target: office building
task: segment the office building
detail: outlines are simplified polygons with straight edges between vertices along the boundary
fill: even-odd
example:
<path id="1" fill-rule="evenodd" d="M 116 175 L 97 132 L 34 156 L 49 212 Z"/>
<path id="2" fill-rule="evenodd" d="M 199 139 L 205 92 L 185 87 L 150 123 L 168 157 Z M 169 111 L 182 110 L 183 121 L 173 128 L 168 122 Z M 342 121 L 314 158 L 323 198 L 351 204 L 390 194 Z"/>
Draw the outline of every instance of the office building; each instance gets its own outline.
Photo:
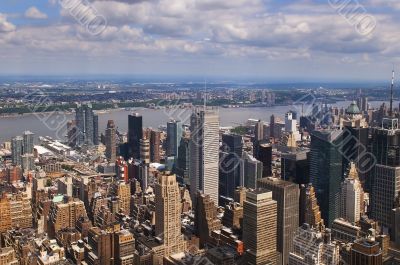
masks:
<path id="1" fill-rule="evenodd" d="M 243 257 L 245 264 L 261 265 L 268 264 L 277 264 L 278 258 L 278 254 L 276 250 L 277 242 L 277 202 L 272 199 L 272 192 L 259 189 L 246 192 L 246 200 L 244 201 L 243 214 L 243 241 L 246 251 Z"/>
<path id="2" fill-rule="evenodd" d="M 383 265 L 383 259 L 382 250 L 380 244 L 376 239 L 374 235 L 375 231 L 371 230 L 370 235 L 366 238 L 356 240 L 352 246 L 351 251 L 351 265 Z"/>
<path id="3" fill-rule="evenodd" d="M 166 155 L 169 157 L 178 157 L 179 146 L 182 136 L 183 131 L 182 130 L 182 122 L 178 120 L 172 120 L 167 123 L 167 128 L 166 149 Z"/>
<path id="4" fill-rule="evenodd" d="M 270 138 L 274 138 L 275 136 L 275 116 L 273 115 L 271 115 L 270 120 Z"/>
<path id="5" fill-rule="evenodd" d="M 267 177 L 272 176 L 272 146 L 269 142 L 265 141 L 261 141 L 256 144 L 256 145 L 254 149 L 254 157 L 258 160 L 262 162 L 263 166 L 263 177 Z"/>
<path id="6" fill-rule="evenodd" d="M 179 182 L 183 184 L 190 184 L 189 173 L 189 159 L 190 161 L 189 154 L 189 144 L 190 140 L 187 138 L 182 137 L 181 140 L 178 153 L 178 157 L 175 170 Z"/>
<path id="7" fill-rule="evenodd" d="M 254 135 L 254 143 L 258 143 L 256 142 L 260 141 L 264 140 L 264 122 L 260 121 L 262 120 L 257 120 L 259 121 L 255 124 Z"/>
<path id="8" fill-rule="evenodd" d="M 175 175 L 160 175 L 155 185 L 155 229 L 156 237 L 161 238 L 164 246 L 164 252 L 163 256 L 169 256 L 186 250 L 186 243 L 181 232 L 181 200 L 179 187 Z"/>
<path id="9" fill-rule="evenodd" d="M 341 188 L 341 192 L 340 217 L 341 217 L 350 222 L 356 223 L 360 220 L 360 216 L 364 214 L 364 192 L 360 181 L 358 175 L 357 169 L 355 164 L 351 162 L 349 171 L 346 179 L 342 183 Z"/>
<path id="10" fill-rule="evenodd" d="M 62 229 L 67 228 L 75 228 L 77 220 L 82 216 L 87 218 L 86 210 L 83 201 L 69 197 L 64 196 L 61 195 L 54 197 L 51 205 L 48 219 L 49 225 L 49 235 L 54 237 L 56 233 Z"/>
<path id="11" fill-rule="evenodd" d="M 153 130 L 151 130 L 150 137 L 150 161 L 154 163 L 159 163 L 160 161 L 160 144 L 161 132 Z"/>
<path id="12" fill-rule="evenodd" d="M 8 198 L 4 192 L 0 198 L 0 217 L 1 215 L 0 222 L 0 234 L 6 232 L 12 228 L 11 207 L 10 201 Z"/>
<path id="13" fill-rule="evenodd" d="M 281 173 L 282 179 L 293 182 L 299 184 L 310 184 L 310 179 L 309 175 L 310 171 L 309 158 L 309 149 L 298 149 L 300 150 L 291 151 L 282 153 L 281 158 Z"/>
<path id="14" fill-rule="evenodd" d="M 272 199 L 277 202 L 277 249 L 281 254 L 281 260 L 277 264 L 287 264 L 288 260 L 289 252 L 292 251 L 292 245 L 293 237 L 298 228 L 299 218 L 299 188 L 297 184 L 276 178 L 269 177 L 258 180 L 258 187 L 271 191 L 272 191 Z"/>
<path id="15" fill-rule="evenodd" d="M 383 227 L 384 232 L 388 233 L 388 230 L 392 228 L 392 212 L 393 206 L 400 189 L 400 149 L 398 148 L 400 141 L 400 130 L 398 127 L 398 119 L 386 118 L 383 121 L 381 128 L 372 128 L 372 134 L 371 153 L 375 156 L 376 162 L 375 166 L 371 170 L 372 189 L 370 198 L 371 200 L 371 217 L 379 222 Z"/>
<path id="16" fill-rule="evenodd" d="M 195 202 L 196 202 L 195 215 L 195 226 L 196 232 L 199 237 L 199 244 L 202 249 L 207 243 L 212 232 L 212 231 L 221 229 L 222 225 L 221 226 L 221 221 L 217 217 L 217 210 L 216 206 L 214 202 L 209 195 L 202 194 L 198 193 Z"/>
<path id="17" fill-rule="evenodd" d="M 331 241 L 331 236 L 329 228 L 323 232 L 322 232 L 314 228 L 307 224 L 303 224 L 298 230 L 294 237 L 293 242 L 293 251 L 289 253 L 289 265 L 320 265 L 324 264 L 335 265 L 340 265 L 340 255 L 339 246 L 333 241 Z"/>
<path id="18" fill-rule="evenodd" d="M 193 202 L 198 191 L 209 195 L 214 202 L 218 203 L 219 195 L 218 189 L 219 175 L 219 115 L 217 110 L 212 110 L 200 108 L 196 108 L 191 115 L 190 124 L 190 132 L 191 130 L 189 147 L 190 159 L 189 167 L 190 183 L 190 191 Z"/>
<path id="19" fill-rule="evenodd" d="M 83 107 L 85 114 L 85 143 L 91 145 L 95 142 L 93 142 L 94 130 L 94 115 L 91 105 L 84 105 Z"/>
<path id="20" fill-rule="evenodd" d="M 240 169 L 241 171 L 241 186 L 243 186 L 250 189 L 256 189 L 257 187 L 257 180 L 262 178 L 263 176 L 263 166 L 262 162 L 259 161 L 248 153 L 244 152 L 242 156 Z"/>
<path id="21" fill-rule="evenodd" d="M 25 131 L 23 134 L 23 153 L 26 154 L 33 154 L 34 138 L 34 133 L 33 133 L 29 131 Z"/>
<path id="22" fill-rule="evenodd" d="M 82 106 L 78 106 L 75 111 L 75 115 L 76 131 L 76 142 L 77 146 L 80 146 L 84 144 L 85 140 L 85 111 L 83 107 Z"/>
<path id="23" fill-rule="evenodd" d="M 116 151 L 117 146 L 116 145 L 116 128 L 113 120 L 109 120 L 107 124 L 107 127 L 105 133 L 105 138 L 106 152 L 105 150 L 106 158 L 112 163 L 114 163 L 116 160 Z"/>
<path id="24" fill-rule="evenodd" d="M 23 139 L 21 136 L 17 136 L 13 138 L 12 137 L 11 143 L 12 159 L 12 163 L 15 165 L 22 165 L 23 146 Z"/>
<path id="25" fill-rule="evenodd" d="M 91 227 L 88 232 L 88 246 L 87 253 L 85 261 L 86 261 L 88 265 L 95 265 L 100 264 L 109 265 L 113 265 L 115 261 L 114 257 L 115 251 L 113 244 L 113 239 L 114 235 L 113 232 L 103 230 L 97 227 Z"/>
<path id="26" fill-rule="evenodd" d="M 128 138 L 129 152 L 130 156 L 136 159 L 140 159 L 140 141 L 143 137 L 143 121 L 142 117 L 139 113 L 135 113 L 128 116 Z"/>
<path id="27" fill-rule="evenodd" d="M 34 170 L 34 154 L 32 153 L 26 153 L 21 156 L 22 165 L 21 163 L 22 168 L 25 173 L 29 171 Z"/>
<path id="28" fill-rule="evenodd" d="M 241 161 L 243 145 L 242 142 L 242 138 L 240 135 L 226 134 L 222 134 L 222 145 L 220 153 L 219 181 L 219 197 L 220 195 L 219 205 L 223 205 L 233 198 L 235 189 L 239 186 L 241 186 Z"/>
<path id="29" fill-rule="evenodd" d="M 148 165 L 150 162 L 150 141 L 147 139 L 144 138 L 140 140 L 140 159 L 144 164 Z"/>
<path id="30" fill-rule="evenodd" d="M 323 130 L 319 131 L 314 131 L 311 135 L 310 162 L 310 176 L 311 182 L 315 190 L 317 198 L 325 224 L 329 227 L 339 215 L 340 207 L 340 196 L 342 176 L 342 156 L 335 146 L 336 142 L 341 140 L 341 131 L 337 130 Z"/>
<path id="31" fill-rule="evenodd" d="M 115 265 L 134 265 L 134 253 L 136 252 L 135 247 L 135 240 L 133 234 L 127 230 L 122 230 L 115 233 L 114 236 L 115 248 L 114 246 L 115 252 Z"/>
<path id="32" fill-rule="evenodd" d="M 94 114 L 91 104 L 77 106 L 75 114 L 76 134 L 76 143 L 79 147 L 84 144 L 91 145 L 98 145 L 99 143 L 98 119 L 98 116 Z"/>

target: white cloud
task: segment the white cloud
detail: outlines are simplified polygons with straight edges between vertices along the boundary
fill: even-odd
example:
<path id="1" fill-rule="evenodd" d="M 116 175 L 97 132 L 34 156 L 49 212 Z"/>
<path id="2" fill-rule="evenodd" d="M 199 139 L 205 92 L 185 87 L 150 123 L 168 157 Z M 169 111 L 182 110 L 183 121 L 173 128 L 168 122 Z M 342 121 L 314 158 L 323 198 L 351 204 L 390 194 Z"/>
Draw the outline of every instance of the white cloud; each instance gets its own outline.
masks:
<path id="1" fill-rule="evenodd" d="M 7 21 L 7 17 L 4 14 L 0 13 L 0 32 L 10 32 L 15 30 L 17 28 L 13 24 Z"/>
<path id="2" fill-rule="evenodd" d="M 37 8 L 33 6 L 29 8 L 28 8 L 25 13 L 25 17 L 33 19 L 46 19 L 48 17 L 47 14 L 44 13 L 37 9 Z"/>

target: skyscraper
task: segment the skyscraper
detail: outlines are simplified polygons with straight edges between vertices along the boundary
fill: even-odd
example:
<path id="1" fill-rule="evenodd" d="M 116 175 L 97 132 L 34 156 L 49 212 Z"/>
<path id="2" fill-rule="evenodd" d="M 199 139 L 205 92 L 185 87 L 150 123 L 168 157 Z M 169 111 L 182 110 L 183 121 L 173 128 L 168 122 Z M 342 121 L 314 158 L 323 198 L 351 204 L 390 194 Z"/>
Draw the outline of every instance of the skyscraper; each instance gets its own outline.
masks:
<path id="1" fill-rule="evenodd" d="M 264 124 L 260 119 L 255 125 L 255 129 L 254 134 L 255 136 L 254 141 L 255 143 L 259 141 L 264 140 Z"/>
<path id="2" fill-rule="evenodd" d="M 99 120 L 98 115 L 94 115 L 93 118 L 93 144 L 95 145 L 99 145 Z"/>
<path id="3" fill-rule="evenodd" d="M 272 199 L 272 192 L 259 189 L 246 192 L 246 200 L 244 201 L 243 220 L 243 241 L 246 252 L 243 258 L 245 264 L 261 265 L 266 264 L 276 264 L 277 260 L 276 241 L 277 243 L 277 202 Z"/>
<path id="4" fill-rule="evenodd" d="M 234 192 L 237 187 L 241 185 L 241 172 L 240 165 L 241 167 L 242 148 L 243 150 L 242 138 L 240 135 L 228 134 L 222 134 L 222 146 L 220 154 L 219 181 L 219 193 L 220 199 L 219 204 L 222 205 L 228 198 L 231 199 L 234 197 Z"/>
<path id="5" fill-rule="evenodd" d="M 147 165 L 150 163 L 150 141 L 147 139 L 144 138 L 140 140 L 140 158 L 143 163 Z"/>
<path id="6" fill-rule="evenodd" d="M 81 146 L 85 141 L 85 111 L 83 107 L 82 106 L 78 106 L 75 111 L 76 111 L 75 115 L 76 127 L 76 142 L 77 146 Z"/>
<path id="7" fill-rule="evenodd" d="M 281 171 L 282 179 L 293 182 L 299 184 L 310 184 L 310 179 L 309 172 L 310 174 L 309 155 L 309 149 L 303 149 L 301 150 L 290 151 L 286 153 L 282 153 L 281 158 Z"/>
<path id="8" fill-rule="evenodd" d="M 273 115 L 271 115 L 270 120 L 270 137 L 273 138 L 275 137 L 275 116 Z"/>
<path id="9" fill-rule="evenodd" d="M 155 185 L 155 230 L 156 236 L 161 238 L 163 240 L 164 250 L 164 256 L 167 256 L 184 251 L 186 247 L 186 243 L 181 232 L 181 203 L 179 187 L 175 175 L 160 175 Z"/>
<path id="10" fill-rule="evenodd" d="M 85 114 L 85 143 L 91 145 L 93 144 L 94 128 L 94 114 L 92 109 L 90 105 L 84 105 L 83 107 Z"/>
<path id="11" fill-rule="evenodd" d="M 167 123 L 167 129 L 166 150 L 166 155 L 169 157 L 175 157 L 175 159 L 178 155 L 178 150 L 181 138 L 182 138 L 182 125 L 181 121 L 172 120 Z"/>
<path id="12" fill-rule="evenodd" d="M 115 162 L 116 158 L 116 130 L 115 125 L 113 120 L 109 120 L 107 124 L 106 132 L 105 132 L 106 152 L 106 156 L 108 160 L 112 163 Z"/>
<path id="13" fill-rule="evenodd" d="M 86 105 L 78 106 L 75 111 L 76 111 L 75 117 L 76 129 L 76 143 L 79 147 L 84 144 L 91 145 L 99 145 L 98 130 L 98 116 L 94 114 L 91 104 Z"/>
<path id="14" fill-rule="evenodd" d="M 337 142 L 341 140 L 341 131 L 337 130 L 323 130 L 319 131 L 314 131 L 311 135 L 310 164 L 310 176 L 311 182 L 315 189 L 319 205 L 326 225 L 330 227 L 333 222 L 339 215 L 340 195 L 342 176 L 342 157 L 335 145 Z"/>
<path id="15" fill-rule="evenodd" d="M 23 134 L 23 153 L 26 154 L 33 154 L 34 137 L 34 133 L 33 133 L 29 131 L 25 131 Z"/>
<path id="16" fill-rule="evenodd" d="M 189 173 L 189 139 L 183 137 L 179 146 L 178 157 L 177 164 L 175 169 L 179 182 L 186 184 L 190 184 Z"/>
<path id="17" fill-rule="evenodd" d="M 272 146 L 269 142 L 265 141 L 261 141 L 256 144 L 256 145 L 254 149 L 254 156 L 255 158 L 263 163 L 263 177 L 267 177 L 272 176 Z"/>
<path id="18" fill-rule="evenodd" d="M 189 146 L 190 158 L 189 170 L 190 174 L 190 185 L 192 200 L 194 200 L 198 190 L 199 191 L 210 196 L 213 201 L 218 202 L 219 195 L 218 191 L 219 171 L 219 116 L 217 110 L 211 110 L 200 108 L 196 108 L 191 115 L 190 128 L 191 133 Z"/>
<path id="19" fill-rule="evenodd" d="M 140 159 L 140 141 L 143 137 L 143 122 L 142 117 L 139 113 L 135 113 L 133 114 L 128 116 L 128 140 L 129 150 L 130 156 L 136 159 Z"/>
<path id="20" fill-rule="evenodd" d="M 17 136 L 13 138 L 12 138 L 11 142 L 12 158 L 12 163 L 15 165 L 22 165 L 23 146 L 23 139 L 21 136 Z"/>
<path id="21" fill-rule="evenodd" d="M 297 230 L 299 221 L 299 188 L 297 184 L 276 178 L 269 177 L 258 180 L 258 187 L 263 188 L 272 192 L 272 199 L 277 202 L 277 214 L 278 218 L 277 225 L 277 249 L 281 254 L 281 261 L 277 264 L 287 264 L 288 260 L 289 252 L 292 251 L 293 244 L 292 244 L 294 235 Z"/>
<path id="22" fill-rule="evenodd" d="M 398 120 L 393 118 L 385 118 L 381 128 L 372 128 L 372 136 L 371 151 L 376 159 L 376 163 L 370 175 L 372 181 L 371 200 L 371 217 L 379 222 L 383 226 L 385 233 L 389 229 L 391 229 L 392 223 L 391 217 L 392 213 L 393 205 L 397 195 L 400 190 L 400 151 L 399 147 L 400 139 L 400 130 L 398 127 Z"/>
<path id="23" fill-rule="evenodd" d="M 362 214 L 364 213 L 363 209 L 364 193 L 361 183 L 358 177 L 358 173 L 355 164 L 351 162 L 349 172 L 347 178 L 343 182 L 341 186 L 341 193 L 340 216 L 349 222 L 354 223 L 358 223 Z"/>
<path id="24" fill-rule="evenodd" d="M 159 131 L 151 130 L 150 137 L 150 161 L 153 162 L 159 163 L 160 161 L 160 135 L 161 133 Z"/>
<path id="25" fill-rule="evenodd" d="M 259 161 L 255 158 L 246 152 L 244 152 L 241 160 L 241 164 L 240 168 L 241 172 L 241 185 L 247 188 L 256 189 L 257 187 L 257 180 L 262 178 L 263 176 L 263 163 Z"/>

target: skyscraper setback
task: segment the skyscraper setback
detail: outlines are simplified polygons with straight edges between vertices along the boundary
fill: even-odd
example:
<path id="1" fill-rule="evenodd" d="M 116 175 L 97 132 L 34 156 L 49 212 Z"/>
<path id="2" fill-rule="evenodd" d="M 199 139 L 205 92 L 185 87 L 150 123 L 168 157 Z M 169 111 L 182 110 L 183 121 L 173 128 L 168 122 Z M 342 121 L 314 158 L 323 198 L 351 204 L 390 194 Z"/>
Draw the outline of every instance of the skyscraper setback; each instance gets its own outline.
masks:
<path id="1" fill-rule="evenodd" d="M 198 191 L 209 195 L 214 202 L 218 202 L 219 196 L 218 187 L 219 175 L 218 177 L 219 169 L 219 116 L 217 110 L 213 110 L 201 108 L 196 108 L 191 115 L 190 124 L 190 129 L 191 133 L 189 146 L 190 158 L 189 168 L 190 180 L 190 191 L 193 201 Z"/>

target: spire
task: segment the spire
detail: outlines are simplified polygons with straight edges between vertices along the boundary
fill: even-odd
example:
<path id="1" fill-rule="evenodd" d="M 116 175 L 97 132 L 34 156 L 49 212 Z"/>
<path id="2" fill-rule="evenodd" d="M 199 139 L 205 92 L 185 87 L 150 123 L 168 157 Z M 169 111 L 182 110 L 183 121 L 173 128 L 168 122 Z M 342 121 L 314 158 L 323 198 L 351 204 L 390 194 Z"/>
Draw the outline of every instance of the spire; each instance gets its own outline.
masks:
<path id="1" fill-rule="evenodd" d="M 207 82 L 205 78 L 204 83 L 204 110 L 206 110 L 206 106 L 207 94 L 207 83 L 205 82 Z"/>
<path id="2" fill-rule="evenodd" d="M 349 173 L 348 174 L 348 178 L 353 179 L 359 179 L 359 177 L 356 166 L 354 162 L 351 162 L 350 165 Z"/>
<path id="3" fill-rule="evenodd" d="M 391 90 L 390 99 L 390 103 L 389 116 L 392 117 L 393 115 L 393 97 L 394 81 L 394 77 L 395 73 L 394 68 L 394 64 L 393 66 L 392 75 Z"/>

